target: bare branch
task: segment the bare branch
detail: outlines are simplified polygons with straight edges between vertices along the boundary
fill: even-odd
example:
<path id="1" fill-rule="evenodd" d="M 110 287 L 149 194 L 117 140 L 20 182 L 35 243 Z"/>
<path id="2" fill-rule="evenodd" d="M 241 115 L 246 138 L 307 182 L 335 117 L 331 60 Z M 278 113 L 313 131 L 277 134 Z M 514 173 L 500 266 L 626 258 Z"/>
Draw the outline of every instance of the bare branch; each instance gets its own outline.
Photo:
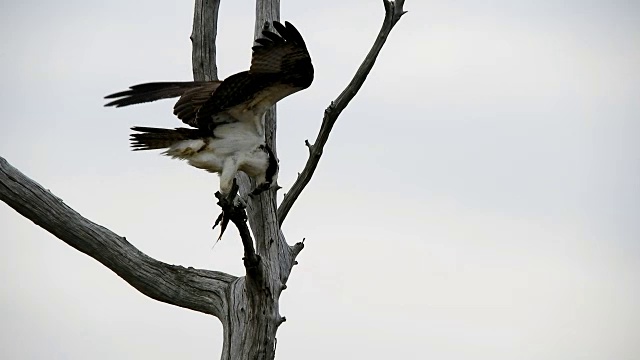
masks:
<path id="1" fill-rule="evenodd" d="M 193 28 L 191 36 L 192 46 L 192 61 L 194 80 L 201 81 L 218 80 L 216 61 L 216 44 L 218 13 L 220 0 L 196 0 L 195 4 Z"/>
<path id="2" fill-rule="evenodd" d="M 383 0 L 385 11 L 385 17 L 380 31 L 371 49 L 351 81 L 335 101 L 332 101 L 330 105 L 325 110 L 322 124 L 315 142 L 311 145 L 307 140 L 305 143 L 309 150 L 310 154 L 307 162 L 303 170 L 283 200 L 277 211 L 278 220 L 281 225 L 295 202 L 312 177 L 317 166 L 330 133 L 339 115 L 349 103 L 360 89 L 373 66 L 387 38 L 394 26 L 401 17 L 406 12 L 403 10 L 404 0 L 388 1 L 390 0 Z"/>
<path id="3" fill-rule="evenodd" d="M 295 244 L 291 247 L 292 253 L 293 251 L 293 255 L 292 257 L 294 261 L 297 256 L 303 250 L 305 245 L 304 244 L 305 239 L 302 240 L 302 241 Z"/>
<path id="4" fill-rule="evenodd" d="M 213 315 L 221 319 L 226 316 L 226 295 L 230 285 L 237 277 L 220 272 L 195 269 L 163 263 L 144 254 L 126 240 L 109 230 L 88 220 L 69 207 L 60 199 L 10 165 L 4 158 L 0 157 L 0 199 L 25 217 L 71 246 L 95 259 L 110 269 L 142 293 L 159 301 Z"/>

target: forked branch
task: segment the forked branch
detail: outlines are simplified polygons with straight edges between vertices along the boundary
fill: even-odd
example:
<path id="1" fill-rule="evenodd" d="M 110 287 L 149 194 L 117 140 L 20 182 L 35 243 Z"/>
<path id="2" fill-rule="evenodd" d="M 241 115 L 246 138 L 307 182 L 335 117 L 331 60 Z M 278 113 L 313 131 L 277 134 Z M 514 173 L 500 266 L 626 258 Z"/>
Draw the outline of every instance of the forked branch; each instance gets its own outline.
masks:
<path id="1" fill-rule="evenodd" d="M 312 144 L 307 140 L 305 143 L 309 150 L 309 158 L 304 168 L 282 202 L 277 211 L 277 215 L 280 226 L 295 202 L 312 177 L 318 164 L 331 131 L 340 114 L 346 107 L 360 89 L 373 66 L 387 38 L 394 26 L 406 12 L 403 10 L 404 0 L 388 1 L 390 0 L 383 0 L 385 11 L 385 17 L 379 33 L 371 49 L 351 81 L 339 96 L 326 108 L 320 130 L 314 143 Z"/>
<path id="2" fill-rule="evenodd" d="M 68 206 L 60 199 L 10 165 L 4 158 L 0 157 L 0 199 L 25 217 L 71 246 L 95 259 L 110 269 L 142 293 L 156 300 L 216 316 L 222 320 L 227 312 L 226 295 L 230 285 L 237 277 L 222 272 L 196 269 L 167 264 L 147 256 L 122 237 L 103 227 L 83 217 Z"/>

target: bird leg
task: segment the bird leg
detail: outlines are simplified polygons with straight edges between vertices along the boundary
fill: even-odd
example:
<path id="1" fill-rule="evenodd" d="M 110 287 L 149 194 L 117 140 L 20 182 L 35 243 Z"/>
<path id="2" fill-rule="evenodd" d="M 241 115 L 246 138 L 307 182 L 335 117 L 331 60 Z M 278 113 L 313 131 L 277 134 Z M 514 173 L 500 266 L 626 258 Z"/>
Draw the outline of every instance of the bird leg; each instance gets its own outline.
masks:
<path id="1" fill-rule="evenodd" d="M 221 193 L 226 194 L 233 194 L 232 188 L 235 182 L 235 177 L 238 171 L 239 164 L 236 158 L 232 157 L 226 159 L 220 172 L 220 189 Z M 233 200 L 233 197 L 230 198 Z"/>
<path id="2" fill-rule="evenodd" d="M 218 200 L 217 204 L 221 207 L 222 211 L 215 221 L 212 229 L 219 225 L 221 230 L 218 240 L 219 241 L 224 233 L 232 217 L 237 217 L 240 219 L 246 220 L 246 213 L 244 210 L 246 206 L 243 200 L 235 201 L 238 193 L 239 187 L 235 179 L 233 179 L 231 190 L 227 195 L 223 195 L 220 191 L 215 192 L 215 196 Z"/>

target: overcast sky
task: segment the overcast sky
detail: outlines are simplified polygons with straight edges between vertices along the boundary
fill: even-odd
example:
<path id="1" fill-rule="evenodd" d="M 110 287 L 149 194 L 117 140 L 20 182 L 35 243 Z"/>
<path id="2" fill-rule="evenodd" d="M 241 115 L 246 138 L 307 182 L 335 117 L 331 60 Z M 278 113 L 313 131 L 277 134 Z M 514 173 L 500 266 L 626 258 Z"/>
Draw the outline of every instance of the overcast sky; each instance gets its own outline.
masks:
<path id="1" fill-rule="evenodd" d="M 277 359 L 286 359 L 599 360 L 633 360 L 640 354 L 640 4 L 632 1 L 444 1 L 406 0 L 408 13 L 393 31 L 365 85 L 338 120 L 316 174 L 286 220 L 284 231 L 290 243 L 308 239 L 282 298 L 280 313 L 289 319 L 278 331 Z M 123 236 L 147 254 L 165 262 L 242 274 L 242 248 L 234 228 L 212 249 L 218 233 L 209 229 L 218 211 L 213 197 L 218 177 L 151 152 L 132 153 L 128 147 L 129 126 L 172 127 L 182 125 L 171 113 L 171 100 L 122 109 L 104 108 L 103 96 L 140 82 L 190 79 L 192 2 L 179 0 L 45 1 L 2 1 L 0 20 L 0 155 L 88 218 Z M 0 208 L 0 320 L 0 359 L 218 359 L 223 330 L 216 318 L 147 299 L 96 261 L 81 254 L 2 204 Z M 293 22 L 304 36 L 317 72 L 313 86 L 279 104 L 278 147 L 281 168 L 280 183 L 287 191 L 306 160 L 305 138 L 314 139 L 325 107 L 348 82 L 374 40 L 384 15 L 381 0 L 282 2 L 282 19 Z M 253 1 L 223 1 L 220 11 L 218 63 L 221 78 L 248 68 L 253 34 Z"/>

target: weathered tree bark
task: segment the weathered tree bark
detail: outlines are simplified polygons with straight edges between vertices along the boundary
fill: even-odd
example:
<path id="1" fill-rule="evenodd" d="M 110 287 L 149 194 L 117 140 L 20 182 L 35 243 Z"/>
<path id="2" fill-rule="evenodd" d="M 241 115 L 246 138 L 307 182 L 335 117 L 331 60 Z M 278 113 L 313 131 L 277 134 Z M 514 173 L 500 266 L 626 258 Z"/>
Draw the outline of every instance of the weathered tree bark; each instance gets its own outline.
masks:
<path id="1" fill-rule="evenodd" d="M 4 158 L 0 157 L 0 199 L 24 216 L 73 247 L 99 261 L 141 292 L 154 299 L 215 316 L 222 322 L 224 337 L 221 360 L 275 359 L 276 330 L 286 320 L 279 312 L 279 298 L 286 285 L 296 258 L 304 246 L 302 242 L 289 246 L 279 226 L 314 173 L 331 130 L 341 112 L 355 95 L 364 82 L 392 28 L 404 13 L 403 8 L 404 0 L 383 0 L 386 12 L 381 30 L 372 48 L 348 86 L 325 111 L 321 129 L 313 145 L 306 141 L 310 154 L 306 166 L 278 209 L 275 188 L 255 197 L 249 197 L 246 209 L 227 199 L 220 199 L 219 204 L 239 231 L 244 249 L 245 276 L 239 278 L 225 273 L 170 265 L 148 257 L 123 238 L 81 216 L 55 196 L 11 166 Z M 194 80 L 217 80 L 215 43 L 218 11 L 220 0 L 196 0 L 193 31 L 191 37 L 193 45 L 192 59 Z M 274 20 L 279 20 L 279 0 L 256 0 L 256 36 Z M 276 114 L 275 107 L 265 115 L 266 141 L 276 152 Z M 247 194 L 252 187 L 251 181 L 244 173 L 237 176 L 240 193 Z"/>
<path id="2" fill-rule="evenodd" d="M 225 333 L 223 352 L 230 350 L 231 358 L 246 359 L 273 359 L 275 355 L 275 340 L 277 328 L 286 320 L 279 314 L 279 300 L 281 292 L 286 288 L 286 283 L 297 255 L 304 248 L 302 243 L 291 246 L 287 243 L 276 218 L 277 212 L 276 189 L 264 192 L 259 197 L 249 197 L 247 207 L 247 214 L 256 245 L 257 262 L 247 262 L 245 257 L 246 275 L 232 289 L 232 295 L 229 301 L 229 310 L 235 314 L 228 323 L 224 325 Z M 256 0 L 255 36 L 260 35 L 262 30 L 274 20 L 279 20 L 280 0 Z M 276 141 L 276 111 L 275 106 L 265 114 L 265 131 L 266 141 L 277 156 Z M 247 175 L 241 174 L 238 177 L 241 193 L 246 195 L 253 186 Z M 249 251 L 245 245 L 245 256 Z"/>
<path id="3" fill-rule="evenodd" d="M 193 44 L 192 59 L 192 64 L 194 80 L 201 81 L 205 81 L 218 80 L 216 60 L 216 44 L 218 13 L 220 4 L 220 0 L 195 0 L 194 19 L 192 33 L 190 38 Z"/>
<path id="4" fill-rule="evenodd" d="M 227 301 L 230 286 L 238 277 L 216 271 L 202 270 L 167 264 L 149 257 L 137 249 L 124 238 L 101 226 L 83 217 L 50 192 L 9 164 L 4 158 L 0 157 L 0 199 L 28 219 L 76 249 L 90 256 L 110 269 L 142 293 L 156 300 L 213 315 L 220 318 L 226 316 L 228 306 Z"/>

